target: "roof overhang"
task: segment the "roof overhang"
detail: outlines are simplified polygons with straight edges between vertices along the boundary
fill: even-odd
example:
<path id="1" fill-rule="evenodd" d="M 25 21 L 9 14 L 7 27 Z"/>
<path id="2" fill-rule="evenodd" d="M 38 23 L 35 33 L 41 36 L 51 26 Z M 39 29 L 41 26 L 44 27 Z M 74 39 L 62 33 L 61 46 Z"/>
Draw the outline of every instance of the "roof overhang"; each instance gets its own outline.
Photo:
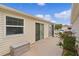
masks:
<path id="1" fill-rule="evenodd" d="M 5 10 L 16 13 L 21 15 L 26 16 L 35 20 L 42 21 L 47 23 L 54 24 L 53 22 L 46 20 L 45 19 L 34 16 L 30 15 L 20 11 L 13 8 L 8 7 L 0 4 L 0 11 L 1 9 Z"/>

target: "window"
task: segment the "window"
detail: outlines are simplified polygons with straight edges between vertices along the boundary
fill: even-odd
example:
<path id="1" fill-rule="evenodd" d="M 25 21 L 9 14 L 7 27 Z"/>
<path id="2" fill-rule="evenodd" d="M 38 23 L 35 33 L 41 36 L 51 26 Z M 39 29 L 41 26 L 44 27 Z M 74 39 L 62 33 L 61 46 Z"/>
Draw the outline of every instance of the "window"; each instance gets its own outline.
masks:
<path id="1" fill-rule="evenodd" d="M 19 34 L 23 33 L 23 27 L 8 27 L 6 28 L 7 30 L 7 35 L 15 34 Z"/>
<path id="2" fill-rule="evenodd" d="M 7 16 L 6 17 L 6 35 L 8 35 L 19 34 L 23 34 L 23 29 L 24 27 L 23 28 L 24 24 L 24 20 L 23 19 L 15 18 Z"/>
<path id="3" fill-rule="evenodd" d="M 12 17 L 6 16 L 7 21 L 6 19 L 6 25 L 14 25 L 23 26 L 23 19 L 14 18 Z"/>

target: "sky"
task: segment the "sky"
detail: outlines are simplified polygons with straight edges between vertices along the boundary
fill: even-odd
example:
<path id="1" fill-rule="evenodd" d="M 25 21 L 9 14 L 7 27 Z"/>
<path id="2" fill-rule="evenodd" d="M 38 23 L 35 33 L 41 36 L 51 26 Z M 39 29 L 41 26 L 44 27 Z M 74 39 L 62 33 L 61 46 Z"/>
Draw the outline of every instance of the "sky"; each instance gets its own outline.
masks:
<path id="1" fill-rule="evenodd" d="M 71 10 L 72 4 L 68 3 L 5 3 L 2 5 L 10 6 L 8 7 L 14 8 L 23 12 L 27 14 L 30 14 L 34 16 L 44 18 L 46 20 L 48 20 L 55 23 L 60 24 L 64 24 L 65 26 L 65 24 L 69 25 L 70 23 L 71 18 L 70 20 L 71 16 L 70 18 L 71 14 Z"/>

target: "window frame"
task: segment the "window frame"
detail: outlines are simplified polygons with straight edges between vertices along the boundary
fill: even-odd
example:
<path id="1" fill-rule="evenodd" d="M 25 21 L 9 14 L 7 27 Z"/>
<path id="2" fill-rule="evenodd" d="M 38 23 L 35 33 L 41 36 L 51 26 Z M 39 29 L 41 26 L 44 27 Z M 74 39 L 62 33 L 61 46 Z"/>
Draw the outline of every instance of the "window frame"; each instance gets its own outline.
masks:
<path id="1" fill-rule="evenodd" d="M 6 36 L 18 35 L 23 35 L 24 34 L 24 19 L 16 17 L 9 16 L 5 16 L 8 17 L 16 18 L 18 19 L 16 20 L 21 19 L 23 20 L 23 25 L 9 25 L 5 24 L 6 26 L 6 31 L 5 29 L 6 33 L 5 32 Z M 7 27 L 14 27 L 18 28 L 19 27 L 23 27 L 23 33 L 11 34 L 7 34 Z M 7 18 L 5 22 L 7 23 Z"/>
<path id="2" fill-rule="evenodd" d="M 10 25 L 19 26 L 24 26 L 23 22 L 24 24 L 23 19 L 14 17 L 6 16 L 6 19 L 9 19 L 7 20 L 6 21 L 6 25 Z M 13 20 L 10 20 L 11 19 Z M 7 21 L 8 21 L 8 22 L 7 23 Z M 9 23 L 10 22 L 12 23 Z"/>

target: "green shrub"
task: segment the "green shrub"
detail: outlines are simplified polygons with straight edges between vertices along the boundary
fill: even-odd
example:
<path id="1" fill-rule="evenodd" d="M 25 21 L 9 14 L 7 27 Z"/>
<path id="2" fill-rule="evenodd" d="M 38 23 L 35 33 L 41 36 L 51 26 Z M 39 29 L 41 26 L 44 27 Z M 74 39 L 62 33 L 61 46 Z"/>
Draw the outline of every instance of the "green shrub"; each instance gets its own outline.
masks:
<path id="1" fill-rule="evenodd" d="M 58 46 L 59 44 L 59 46 L 63 46 L 62 42 L 59 42 Z"/>
<path id="2" fill-rule="evenodd" d="M 64 52 L 64 56 L 76 56 L 77 55 L 75 50 L 74 52 L 69 50 Z"/>
<path id="3" fill-rule="evenodd" d="M 63 52 L 64 56 L 76 56 L 77 54 L 75 47 L 76 39 L 76 37 L 72 35 L 74 34 L 70 31 L 67 31 L 65 32 L 62 34 L 61 35 L 62 39 L 63 37 L 63 43 L 62 47 L 63 45 L 63 50 L 66 50 Z"/>
<path id="4" fill-rule="evenodd" d="M 65 31 L 64 33 L 68 35 L 72 35 L 73 33 L 70 31 Z"/>
<path id="5" fill-rule="evenodd" d="M 68 50 L 72 50 L 70 51 L 75 50 L 75 48 L 74 50 L 75 46 L 76 38 L 73 36 L 66 36 L 63 41 L 63 48 Z"/>
<path id="6" fill-rule="evenodd" d="M 59 35 L 61 39 L 64 39 L 64 33 L 59 32 Z"/>
<path id="7" fill-rule="evenodd" d="M 66 31 L 62 33 L 60 31 L 59 34 L 60 38 L 63 39 L 67 36 L 72 36 L 73 33 L 70 31 Z"/>

